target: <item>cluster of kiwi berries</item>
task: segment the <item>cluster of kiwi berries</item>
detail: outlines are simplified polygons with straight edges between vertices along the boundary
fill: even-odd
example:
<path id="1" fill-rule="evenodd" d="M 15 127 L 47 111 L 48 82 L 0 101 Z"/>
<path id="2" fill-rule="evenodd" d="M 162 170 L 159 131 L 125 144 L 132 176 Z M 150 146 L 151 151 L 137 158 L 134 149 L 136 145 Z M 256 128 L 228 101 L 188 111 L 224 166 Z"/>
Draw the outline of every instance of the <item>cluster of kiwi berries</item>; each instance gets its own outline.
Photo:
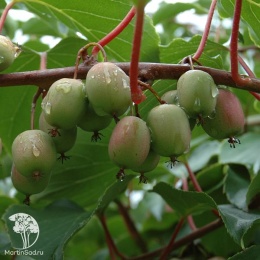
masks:
<path id="1" fill-rule="evenodd" d="M 178 157 L 189 150 L 192 129 L 199 122 L 207 133 L 214 138 L 219 139 L 228 138 L 232 147 L 238 140 L 234 137 L 244 129 L 244 115 L 240 103 L 234 94 L 226 89 L 219 89 L 214 82 L 213 78 L 207 73 L 199 70 L 191 70 L 183 74 L 178 81 L 177 90 L 169 91 L 162 96 L 162 104 L 152 108 L 147 117 L 146 121 L 137 116 L 131 115 L 126 115 L 132 104 L 129 82 L 129 78 L 124 71 L 114 64 L 109 62 L 101 62 L 94 65 L 88 72 L 85 84 L 80 80 L 64 78 L 53 83 L 42 101 L 42 113 L 39 120 L 39 130 L 28 130 L 17 136 L 12 145 L 13 161 L 12 179 L 15 187 L 20 191 L 28 196 L 43 191 L 49 182 L 51 170 L 54 165 L 58 152 L 61 160 L 66 159 L 65 153 L 72 148 L 75 143 L 78 126 L 86 131 L 93 132 L 92 140 L 97 141 L 101 135 L 99 131 L 105 128 L 115 119 L 116 124 L 110 137 L 108 148 L 109 157 L 119 168 L 116 178 L 123 180 L 127 168 L 140 174 L 140 182 L 146 183 L 147 179 L 144 174 L 154 169 L 159 164 L 160 156 L 169 157 L 173 164 Z"/>

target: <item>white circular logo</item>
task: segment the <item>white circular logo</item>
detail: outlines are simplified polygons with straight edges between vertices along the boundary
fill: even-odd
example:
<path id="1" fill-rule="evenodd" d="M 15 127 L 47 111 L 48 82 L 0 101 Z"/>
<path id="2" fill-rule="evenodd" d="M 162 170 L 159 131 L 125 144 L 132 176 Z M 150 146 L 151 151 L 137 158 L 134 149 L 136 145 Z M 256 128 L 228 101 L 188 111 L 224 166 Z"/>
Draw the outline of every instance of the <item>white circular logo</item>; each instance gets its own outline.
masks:
<path id="1" fill-rule="evenodd" d="M 31 216 L 27 214 L 23 213 L 17 213 L 9 217 L 9 221 L 10 220 L 14 222 L 13 231 L 18 234 L 21 238 L 22 247 L 20 248 L 14 247 L 17 249 L 26 249 L 32 246 L 37 240 L 38 239 L 40 230 L 39 231 L 39 226 L 35 219 Z"/>

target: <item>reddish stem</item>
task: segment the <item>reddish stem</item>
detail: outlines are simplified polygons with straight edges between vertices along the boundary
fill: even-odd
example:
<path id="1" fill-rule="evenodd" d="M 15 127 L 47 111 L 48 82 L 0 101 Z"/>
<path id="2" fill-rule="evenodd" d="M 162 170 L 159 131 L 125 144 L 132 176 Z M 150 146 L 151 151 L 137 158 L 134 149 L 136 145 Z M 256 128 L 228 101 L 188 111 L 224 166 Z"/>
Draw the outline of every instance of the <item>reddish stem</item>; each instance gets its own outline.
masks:
<path id="1" fill-rule="evenodd" d="M 241 65 L 250 77 L 251 77 L 255 78 L 255 74 L 253 72 L 248 66 L 242 58 L 242 56 L 241 58 L 238 54 L 238 60 Z M 250 91 L 250 95 L 251 94 L 258 100 L 260 100 L 260 95 L 257 93 Z"/>
<path id="2" fill-rule="evenodd" d="M 205 26 L 205 27 L 200 43 L 198 48 L 196 52 L 193 57 L 193 59 L 198 60 L 202 54 L 206 45 L 206 44 L 208 37 L 210 29 L 213 16 L 214 12 L 217 2 L 217 0 L 212 0 L 211 6 L 210 7 L 209 12 Z"/>
<path id="3" fill-rule="evenodd" d="M 192 215 L 189 215 L 187 218 L 188 223 L 192 231 L 193 229 L 193 231 L 197 230 L 197 228 L 194 222 Z M 185 178 L 182 179 L 183 185 L 183 190 L 187 191 L 189 190 L 188 185 L 187 179 Z"/>
<path id="4" fill-rule="evenodd" d="M 132 20 L 136 13 L 136 11 L 135 7 L 132 7 L 125 17 L 123 19 L 114 29 L 98 42 L 101 46 L 105 46 L 106 45 L 120 34 L 128 25 Z M 98 53 L 100 49 L 96 46 L 95 46 L 92 51 L 92 55 L 94 56 Z"/>
<path id="5" fill-rule="evenodd" d="M 4 9 L 2 14 L 0 18 L 0 35 L 4 26 L 5 21 L 9 11 L 11 9 L 15 3 L 13 0 L 11 3 L 10 1 L 9 5 L 8 3 Z"/>
<path id="6" fill-rule="evenodd" d="M 194 173 L 191 169 L 188 162 L 185 162 L 184 164 L 188 172 L 190 178 L 196 191 L 201 192 L 202 192 L 202 190 L 198 182 Z"/>
<path id="7" fill-rule="evenodd" d="M 233 21 L 231 38 L 230 49 L 230 54 L 231 70 L 231 74 L 234 81 L 239 85 L 243 86 L 247 85 L 250 81 L 250 79 L 248 78 L 241 78 L 238 71 L 238 41 L 239 29 L 239 25 L 242 7 L 242 1 L 244 0 L 236 0 L 234 15 Z"/>
<path id="8" fill-rule="evenodd" d="M 167 259 L 167 255 L 168 257 L 169 255 L 172 250 L 172 248 L 175 242 L 177 236 L 180 231 L 181 228 L 183 224 L 185 219 L 183 218 L 182 218 L 177 225 L 173 234 L 169 243 L 166 247 L 162 252 L 159 259 L 162 260 L 163 260 Z"/>
<path id="9" fill-rule="evenodd" d="M 144 0 L 140 0 L 139 2 L 138 0 L 137 10 L 137 14 L 135 26 L 134 37 L 133 42 L 131 59 L 129 72 L 130 78 L 131 95 L 133 103 L 137 104 L 141 103 L 145 98 L 139 85 L 138 84 L 138 74 L 139 69 L 138 68 L 140 53 L 142 36 L 144 19 L 144 12 L 145 2 Z"/>
<path id="10" fill-rule="evenodd" d="M 147 247 L 145 242 L 141 236 L 140 235 L 134 224 L 134 223 L 130 217 L 126 208 L 119 200 L 116 200 L 115 203 L 117 204 L 119 211 L 123 218 L 127 228 L 130 234 L 135 241 L 137 245 L 138 245 L 142 252 L 147 252 Z"/>
<path id="11" fill-rule="evenodd" d="M 115 244 L 107 226 L 106 219 L 104 214 L 100 214 L 102 215 L 99 215 L 99 219 L 101 223 L 104 230 L 106 239 L 110 254 L 110 259 L 115 260 L 113 259 L 117 259 L 116 256 L 116 255 L 122 259 L 126 259 L 125 258 L 118 250 Z"/>

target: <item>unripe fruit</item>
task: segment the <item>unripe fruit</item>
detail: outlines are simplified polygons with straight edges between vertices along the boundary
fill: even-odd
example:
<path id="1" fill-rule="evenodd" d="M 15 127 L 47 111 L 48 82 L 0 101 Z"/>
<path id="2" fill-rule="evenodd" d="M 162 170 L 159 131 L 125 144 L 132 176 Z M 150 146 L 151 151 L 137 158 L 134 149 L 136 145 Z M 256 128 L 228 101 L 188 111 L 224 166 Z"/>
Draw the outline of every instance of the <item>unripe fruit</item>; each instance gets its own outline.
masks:
<path id="1" fill-rule="evenodd" d="M 75 125 L 73 128 L 69 129 L 59 129 L 57 134 L 54 136 L 52 136 L 52 141 L 53 139 L 56 149 L 57 153 L 63 154 L 71 149 L 75 144 L 77 136 L 77 128 Z M 53 126 L 49 125 L 45 119 L 44 115 L 42 112 L 39 118 L 39 129 L 47 133 L 51 136 L 51 132 L 53 128 Z"/>
<path id="2" fill-rule="evenodd" d="M 42 102 L 42 109 L 45 118 L 48 123 L 56 128 L 66 129 L 70 129 L 75 127 L 85 108 L 85 104 L 86 100 L 85 95 L 85 87 L 81 80 L 74 79 L 68 78 L 62 78 L 52 84 Z"/>
<path id="3" fill-rule="evenodd" d="M 18 56 L 20 52 L 20 48 L 13 44 L 7 37 L 0 35 L 0 71 L 2 71 L 6 69 L 13 63 L 14 59 Z"/>
<path id="4" fill-rule="evenodd" d="M 110 116 L 100 116 L 96 114 L 94 110 L 90 104 L 87 104 L 84 113 L 78 122 L 78 127 L 79 127 L 83 130 L 89 132 L 93 132 L 92 141 L 97 141 L 97 139 L 100 139 L 100 135 L 99 131 L 107 127 L 108 127 L 112 120 L 112 117 Z"/>
<path id="5" fill-rule="evenodd" d="M 206 133 L 210 136 L 216 139 L 232 138 L 237 135 L 243 132 L 245 123 L 244 113 L 239 100 L 233 93 L 228 90 L 220 89 L 218 99 L 217 97 L 216 112 L 214 118 L 210 119 L 211 118 L 206 118 L 203 123 L 202 126 Z"/>
<path id="6" fill-rule="evenodd" d="M 34 194 L 36 194 L 42 192 L 48 185 L 50 179 L 50 175 L 39 176 L 31 177 L 33 176 L 26 177 L 19 173 L 14 165 L 12 166 L 11 179 L 13 184 L 16 189 L 17 190 L 27 196 Z"/>
<path id="7" fill-rule="evenodd" d="M 137 117 L 133 116 L 126 116 L 118 122 L 114 129 L 110 138 L 108 150 L 110 159 L 117 165 L 122 169 L 139 167 L 143 163 L 147 157 L 150 149 L 150 133 L 145 121 Z"/>
<path id="8" fill-rule="evenodd" d="M 210 116 L 214 111 L 216 104 L 217 97 L 218 93 L 218 89 L 212 77 L 207 73 L 203 71 L 199 70 L 189 70 L 180 77 L 177 83 L 177 92 L 179 104 L 185 111 L 189 116 L 195 118 L 199 117 L 200 118 L 204 118 Z"/>
<path id="9" fill-rule="evenodd" d="M 109 62 L 103 62 L 95 65 L 90 69 L 87 75 L 86 80 L 86 94 L 93 108 L 97 114 L 101 116 L 108 115 L 115 117 L 118 117 L 124 114 L 132 103 L 129 82 L 129 77 L 125 74 L 123 70 L 114 64 Z"/>
<path id="10" fill-rule="evenodd" d="M 152 150 L 150 148 L 150 150 L 145 160 L 140 166 L 136 167 L 131 167 L 131 171 L 132 170 L 139 173 L 145 173 L 154 170 L 158 164 L 160 159 L 160 156 Z"/>
<path id="11" fill-rule="evenodd" d="M 152 141 L 151 146 L 154 151 L 161 156 L 170 157 L 174 163 L 176 157 L 188 151 L 191 138 L 191 132 L 187 116 L 183 110 L 179 107 L 175 105 L 171 104 L 163 104 L 153 108 L 149 113 L 147 119 L 147 124 L 150 129 L 151 133 L 151 137 Z"/>
<path id="12" fill-rule="evenodd" d="M 171 90 L 169 91 L 168 91 L 162 95 L 161 99 L 167 103 L 168 104 L 172 104 L 179 105 L 178 97 L 177 94 L 177 90 Z M 196 123 L 196 119 L 194 118 L 188 117 L 190 125 L 190 128 L 191 130 L 195 127 Z"/>
<path id="13" fill-rule="evenodd" d="M 172 90 L 165 92 L 161 97 L 161 99 L 167 103 L 168 104 L 173 104 L 178 105 L 178 101 L 177 90 Z"/>
<path id="14" fill-rule="evenodd" d="M 51 170 L 56 162 L 56 149 L 53 141 L 50 136 L 46 133 L 40 130 L 28 130 L 21 133 L 17 136 L 13 142 L 12 147 L 12 151 L 13 161 L 17 169 L 23 176 L 30 177 L 42 176 L 49 175 Z"/>
<path id="15" fill-rule="evenodd" d="M 144 173 L 149 172 L 155 169 L 157 166 L 160 160 L 160 156 L 152 150 L 150 149 L 149 153 L 145 160 L 140 166 L 132 168 L 130 169 L 132 170 L 135 172 L 136 172 L 140 173 L 139 182 L 146 183 L 147 183 L 147 179 L 145 175 L 144 177 Z"/>

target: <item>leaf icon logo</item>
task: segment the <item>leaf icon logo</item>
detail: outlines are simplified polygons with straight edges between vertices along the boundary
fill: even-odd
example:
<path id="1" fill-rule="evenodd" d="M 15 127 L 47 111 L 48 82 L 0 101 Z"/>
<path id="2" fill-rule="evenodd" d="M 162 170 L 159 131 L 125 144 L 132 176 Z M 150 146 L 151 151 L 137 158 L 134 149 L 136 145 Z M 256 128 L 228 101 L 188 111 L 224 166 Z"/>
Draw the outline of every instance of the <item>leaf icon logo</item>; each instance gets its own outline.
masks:
<path id="1" fill-rule="evenodd" d="M 9 220 L 14 222 L 13 231 L 19 235 L 21 236 L 22 247 L 16 248 L 17 249 L 26 249 L 32 246 L 37 240 L 38 239 L 40 230 L 39 231 L 39 226 L 35 219 L 31 216 L 27 214 L 23 213 L 17 213 L 9 217 Z"/>

